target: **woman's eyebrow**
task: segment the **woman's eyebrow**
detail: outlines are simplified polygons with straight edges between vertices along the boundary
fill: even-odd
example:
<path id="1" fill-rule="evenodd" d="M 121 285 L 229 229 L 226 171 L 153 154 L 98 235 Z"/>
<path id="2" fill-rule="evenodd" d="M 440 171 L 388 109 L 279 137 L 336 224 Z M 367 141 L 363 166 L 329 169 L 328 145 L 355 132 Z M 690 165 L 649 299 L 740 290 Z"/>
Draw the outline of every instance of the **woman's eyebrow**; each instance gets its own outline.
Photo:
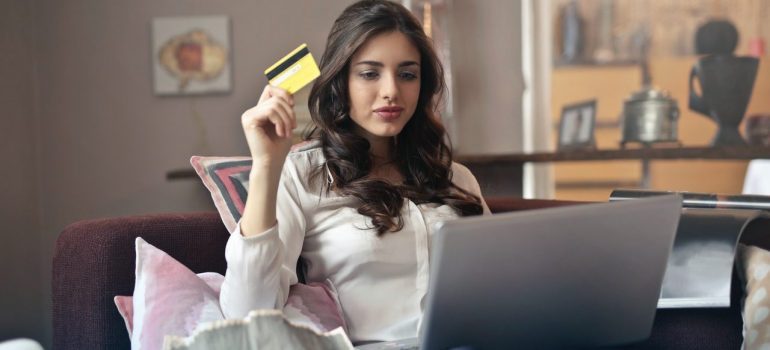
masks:
<path id="1" fill-rule="evenodd" d="M 355 64 L 355 66 L 362 65 L 368 65 L 378 67 L 384 67 L 384 65 L 382 62 L 374 61 L 360 61 Z M 419 63 L 414 61 L 405 61 L 398 64 L 398 67 L 413 66 L 419 66 Z"/>
<path id="2" fill-rule="evenodd" d="M 417 62 L 413 61 L 406 61 L 399 64 L 398 67 L 413 66 L 418 66 L 419 68 L 420 64 Z"/>

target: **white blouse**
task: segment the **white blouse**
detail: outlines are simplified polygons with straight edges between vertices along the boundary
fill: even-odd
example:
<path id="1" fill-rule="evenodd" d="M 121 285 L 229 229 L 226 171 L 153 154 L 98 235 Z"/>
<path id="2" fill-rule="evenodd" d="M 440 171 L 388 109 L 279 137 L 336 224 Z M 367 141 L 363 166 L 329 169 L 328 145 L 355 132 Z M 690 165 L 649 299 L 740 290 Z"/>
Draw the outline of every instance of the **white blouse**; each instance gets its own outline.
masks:
<path id="1" fill-rule="evenodd" d="M 376 230 L 371 229 L 371 218 L 357 213 L 358 205 L 354 198 L 337 196 L 332 190 L 327 194 L 310 175 L 315 169 L 324 168 L 324 180 L 329 180 L 322 151 L 317 143 L 288 154 L 283 170 L 277 196 L 277 225 L 256 236 L 242 237 L 239 225 L 229 238 L 225 254 L 228 265 L 220 296 L 221 307 L 227 319 L 244 317 L 251 310 L 262 308 L 282 308 L 287 299 L 290 286 L 298 282 L 296 271 L 297 260 L 301 255 L 307 263 L 307 282 L 329 281 L 336 290 L 349 332 L 348 337 L 355 343 L 365 341 L 386 341 L 416 337 L 423 310 L 429 279 L 430 238 L 436 222 L 452 219 L 458 216 L 449 206 L 432 203 L 417 204 L 407 199 L 401 213 L 405 224 L 401 231 L 377 237 Z M 466 167 L 452 163 L 453 183 L 480 197 L 481 193 L 476 179 Z M 485 214 L 490 211 L 482 200 Z"/>

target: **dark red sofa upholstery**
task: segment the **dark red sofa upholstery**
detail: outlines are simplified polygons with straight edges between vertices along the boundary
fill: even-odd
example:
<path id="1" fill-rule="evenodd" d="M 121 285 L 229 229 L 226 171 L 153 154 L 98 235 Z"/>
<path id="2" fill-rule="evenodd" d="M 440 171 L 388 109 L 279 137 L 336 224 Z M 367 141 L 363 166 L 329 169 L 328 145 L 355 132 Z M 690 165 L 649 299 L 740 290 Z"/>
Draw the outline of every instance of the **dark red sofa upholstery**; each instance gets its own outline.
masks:
<path id="1" fill-rule="evenodd" d="M 149 243 L 168 253 L 197 273 L 211 271 L 224 274 L 226 266 L 223 252 L 229 234 L 215 212 L 147 215 L 83 221 L 72 224 L 64 229 L 57 240 L 53 261 L 52 295 L 53 301 L 53 349 L 131 349 L 124 323 L 113 302 L 114 295 L 129 295 L 133 294 L 135 260 L 134 241 L 139 235 Z M 739 349 L 742 340 L 741 331 L 742 324 L 737 297 L 741 291 L 735 291 L 737 284 L 734 280 L 733 307 L 726 309 L 704 309 L 660 310 L 657 315 L 651 337 L 647 341 L 625 348 L 634 349 Z M 514 211 L 577 204 L 581 202 L 542 200 L 525 200 L 517 198 L 488 198 L 487 202 L 493 212 Z"/>

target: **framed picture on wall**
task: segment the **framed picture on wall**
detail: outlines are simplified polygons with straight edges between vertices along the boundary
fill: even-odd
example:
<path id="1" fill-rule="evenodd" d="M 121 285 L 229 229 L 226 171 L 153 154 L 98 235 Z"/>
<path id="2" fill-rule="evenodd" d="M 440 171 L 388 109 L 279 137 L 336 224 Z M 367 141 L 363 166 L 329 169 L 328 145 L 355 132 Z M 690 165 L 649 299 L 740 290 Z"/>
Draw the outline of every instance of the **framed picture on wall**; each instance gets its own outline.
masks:
<path id="1" fill-rule="evenodd" d="M 559 127 L 558 150 L 581 149 L 595 149 L 595 140 L 594 133 L 596 109 L 596 100 L 588 100 L 590 101 L 581 102 L 564 106 L 562 110 Z"/>
<path id="2" fill-rule="evenodd" d="M 160 17 L 152 19 L 152 44 L 153 84 L 155 95 L 179 95 L 221 93 L 229 92 L 231 88 L 231 69 L 229 27 L 229 18 L 225 16 L 193 16 L 189 17 Z"/>

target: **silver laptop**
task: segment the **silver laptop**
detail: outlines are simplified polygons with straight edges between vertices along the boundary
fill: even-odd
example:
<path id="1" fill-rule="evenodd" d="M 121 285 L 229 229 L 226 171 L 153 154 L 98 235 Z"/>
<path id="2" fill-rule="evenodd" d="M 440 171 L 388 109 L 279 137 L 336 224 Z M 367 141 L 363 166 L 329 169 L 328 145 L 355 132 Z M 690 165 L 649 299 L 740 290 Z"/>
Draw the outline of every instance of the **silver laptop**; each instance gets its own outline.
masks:
<path id="1" fill-rule="evenodd" d="M 628 344 L 646 339 L 650 334 L 668 258 L 672 248 L 681 210 L 681 197 L 676 194 L 631 201 L 572 206 L 460 219 L 439 224 L 432 245 L 430 286 L 419 339 L 364 345 L 358 349 L 444 349 L 453 348 L 476 349 L 539 348 L 584 348 Z"/>

